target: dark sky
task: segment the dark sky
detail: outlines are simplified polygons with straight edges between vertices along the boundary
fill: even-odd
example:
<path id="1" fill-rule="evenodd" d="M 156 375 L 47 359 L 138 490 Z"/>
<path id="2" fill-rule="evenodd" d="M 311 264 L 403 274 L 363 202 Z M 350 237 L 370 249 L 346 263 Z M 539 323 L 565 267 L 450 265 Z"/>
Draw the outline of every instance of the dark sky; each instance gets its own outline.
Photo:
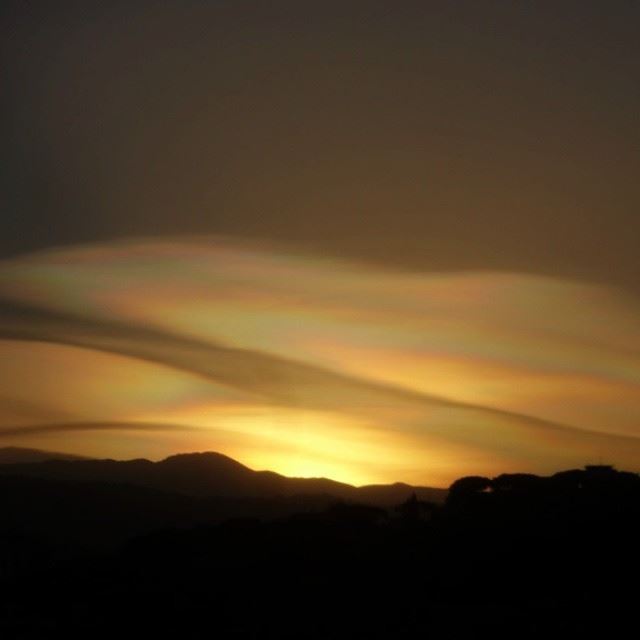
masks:
<path id="1" fill-rule="evenodd" d="M 293 1 L 30 1 L 5 0 L 2 4 L 2 191 L 4 198 L 0 251 L 3 257 L 46 246 L 139 235 L 208 233 L 266 239 L 326 253 L 424 269 L 501 269 L 583 277 L 640 289 L 640 180 L 640 3 L 631 0 L 565 1 Z"/>

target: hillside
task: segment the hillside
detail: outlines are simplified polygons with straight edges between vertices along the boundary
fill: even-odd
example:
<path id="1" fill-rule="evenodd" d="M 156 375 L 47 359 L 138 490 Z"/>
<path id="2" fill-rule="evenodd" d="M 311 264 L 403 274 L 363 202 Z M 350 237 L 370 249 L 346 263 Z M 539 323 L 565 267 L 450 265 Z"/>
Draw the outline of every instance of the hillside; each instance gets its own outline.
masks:
<path id="1" fill-rule="evenodd" d="M 419 499 L 442 503 L 446 497 L 447 490 L 401 484 L 356 487 L 324 478 L 291 478 L 269 471 L 255 471 L 224 455 L 213 452 L 182 454 L 171 456 L 156 463 L 142 458 L 130 461 L 75 459 L 60 453 L 45 460 L 33 451 L 31 461 L 27 450 L 23 450 L 22 459 L 16 454 L 13 461 L 0 455 L 0 475 L 19 476 L 59 481 L 124 483 L 162 491 L 196 497 L 245 498 L 276 498 L 298 496 L 326 496 L 378 506 L 388 506 L 400 503 L 415 493 Z M 43 457 L 45 452 L 37 452 Z"/>

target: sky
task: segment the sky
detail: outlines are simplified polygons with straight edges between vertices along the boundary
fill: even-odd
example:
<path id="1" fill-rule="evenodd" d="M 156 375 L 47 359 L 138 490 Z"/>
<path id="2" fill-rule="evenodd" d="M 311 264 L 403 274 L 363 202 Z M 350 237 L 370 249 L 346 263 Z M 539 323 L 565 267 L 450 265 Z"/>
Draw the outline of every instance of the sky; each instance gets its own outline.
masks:
<path id="1" fill-rule="evenodd" d="M 635 469 L 640 447 L 640 260 L 636 249 L 640 230 L 640 82 L 640 3 L 625 1 L 294 2 L 290 1 L 7 2 L 0 9 L 4 96 L 0 107 L 2 210 L 0 241 L 0 442 L 118 458 L 160 458 L 179 451 L 217 450 L 251 466 L 293 475 L 321 475 L 355 483 L 403 481 L 444 486 L 463 474 L 517 471 L 547 472 L 602 461 Z"/>

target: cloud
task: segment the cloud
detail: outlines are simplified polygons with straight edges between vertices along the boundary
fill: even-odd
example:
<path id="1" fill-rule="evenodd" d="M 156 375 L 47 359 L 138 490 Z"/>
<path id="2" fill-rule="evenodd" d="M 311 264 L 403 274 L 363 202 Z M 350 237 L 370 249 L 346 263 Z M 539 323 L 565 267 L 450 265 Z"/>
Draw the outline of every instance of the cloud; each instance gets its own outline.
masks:
<path id="1" fill-rule="evenodd" d="M 146 328 L 75 318 L 70 315 L 34 310 L 24 306 L 5 304 L 2 310 L 4 319 L 0 321 L 0 336 L 14 340 L 46 341 L 106 351 L 160 363 L 208 378 L 215 382 L 232 386 L 254 395 L 264 401 L 285 406 L 319 410 L 365 413 L 392 406 L 402 409 L 445 409 L 471 411 L 530 424 L 537 428 L 574 431 L 566 426 L 512 412 L 457 402 L 389 385 L 372 382 L 318 367 L 250 350 L 226 347 Z M 450 428 L 446 435 L 454 436 Z"/>
<path id="2" fill-rule="evenodd" d="M 637 300 L 613 290 L 572 282 L 514 274 L 424 274 L 388 271 L 219 240 L 183 240 L 126 242 L 47 252 L 5 263 L 0 269 L 0 335 L 7 340 L 48 342 L 121 355 L 172 367 L 241 393 L 234 401 L 249 407 L 266 407 L 351 417 L 354 422 L 410 442 L 432 463 L 445 459 L 461 468 L 496 466 L 537 470 L 577 464 L 603 456 L 625 466 L 635 466 L 640 447 L 636 426 L 640 411 L 637 394 L 640 377 L 640 336 Z M 622 399 L 628 422 L 611 425 L 602 420 L 620 411 L 606 397 Z M 579 416 L 598 402 L 600 422 L 582 425 Z M 171 413 L 181 424 L 188 408 L 176 405 Z M 216 430 L 216 406 L 209 409 L 211 430 Z M 570 398 L 573 406 L 559 407 L 561 398 Z M 340 423 L 346 439 L 349 422 Z M 259 420 L 252 427 L 254 435 L 260 432 Z M 586 380 L 589 393 L 579 393 Z M 339 450 L 340 436 L 332 432 Z"/>
<path id="3" fill-rule="evenodd" d="M 111 431 L 136 431 L 151 432 L 174 431 L 191 431 L 198 430 L 193 427 L 185 425 L 159 424 L 152 424 L 136 422 L 121 423 L 115 422 L 87 422 L 81 423 L 70 422 L 66 423 L 53 423 L 7 427 L 0 427 L 0 438 L 29 436 L 47 434 L 55 434 L 71 432 L 100 431 L 106 430 Z"/>

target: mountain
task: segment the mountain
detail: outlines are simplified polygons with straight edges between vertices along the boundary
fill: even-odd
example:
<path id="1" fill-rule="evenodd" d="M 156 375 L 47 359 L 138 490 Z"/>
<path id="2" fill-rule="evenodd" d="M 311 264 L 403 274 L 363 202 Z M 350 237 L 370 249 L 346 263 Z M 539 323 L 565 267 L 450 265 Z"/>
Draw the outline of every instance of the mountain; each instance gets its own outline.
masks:
<path id="1" fill-rule="evenodd" d="M 357 508 L 379 511 L 378 507 L 393 507 L 406 500 L 414 493 L 422 499 L 443 502 L 447 491 L 399 484 L 357 487 L 323 478 L 289 478 L 270 471 L 255 471 L 224 455 L 212 452 L 174 455 L 158 462 L 141 459 L 118 461 L 110 459 L 66 459 L 65 455 L 33 450 L 7 450 L 3 459 L 12 461 L 0 464 L 0 495 L 2 503 L 0 525 L 0 563 L 4 547 L 16 532 L 36 536 L 62 546 L 69 544 L 78 548 L 111 548 L 135 537 L 160 530 L 204 526 L 240 518 L 268 521 L 300 514 L 319 514 L 342 503 L 346 509 Z M 10 542 L 8 555 L 15 555 Z"/>
<path id="2" fill-rule="evenodd" d="M 18 476 L 70 482 L 92 482 L 126 484 L 195 497 L 241 498 L 278 498 L 298 496 L 326 496 L 378 506 L 389 506 L 400 503 L 415 493 L 419 499 L 442 503 L 448 494 L 446 490 L 400 484 L 357 487 L 324 478 L 291 478 L 269 471 L 255 471 L 224 455 L 212 452 L 181 454 L 175 455 L 158 462 L 140 459 L 126 461 L 85 459 L 64 459 L 63 453 L 49 459 L 38 459 L 34 451 L 32 460 L 28 460 L 28 455 L 23 453 L 23 459 L 9 462 L 0 457 L 0 476 Z M 45 452 L 39 452 L 44 458 Z"/>
<path id="3" fill-rule="evenodd" d="M 540 637 L 540 628 L 569 630 L 568 637 L 625 637 L 637 618 L 637 591 L 627 579 L 640 571 L 637 542 L 640 531 L 640 476 L 599 464 L 540 477 L 525 473 L 462 478 L 452 484 L 446 504 L 433 508 L 413 499 L 395 511 L 337 501 L 326 496 L 258 498 L 202 498 L 126 484 L 0 475 L 0 638 L 112 638 L 125 634 L 132 637 L 237 638 L 483 638 Z M 154 468 L 174 478 L 251 478 L 285 484 L 292 479 L 253 471 L 222 455 L 175 456 L 159 463 L 99 461 L 95 469 L 147 473 Z M 386 492 L 387 500 L 411 488 L 404 484 L 366 488 L 365 492 Z M 86 463 L 68 463 L 66 468 L 90 468 Z M 44 469 L 66 467 L 50 462 L 39 465 Z M 318 480 L 321 486 L 336 487 L 327 480 Z M 38 465 L 8 465 L 16 469 Z"/>

